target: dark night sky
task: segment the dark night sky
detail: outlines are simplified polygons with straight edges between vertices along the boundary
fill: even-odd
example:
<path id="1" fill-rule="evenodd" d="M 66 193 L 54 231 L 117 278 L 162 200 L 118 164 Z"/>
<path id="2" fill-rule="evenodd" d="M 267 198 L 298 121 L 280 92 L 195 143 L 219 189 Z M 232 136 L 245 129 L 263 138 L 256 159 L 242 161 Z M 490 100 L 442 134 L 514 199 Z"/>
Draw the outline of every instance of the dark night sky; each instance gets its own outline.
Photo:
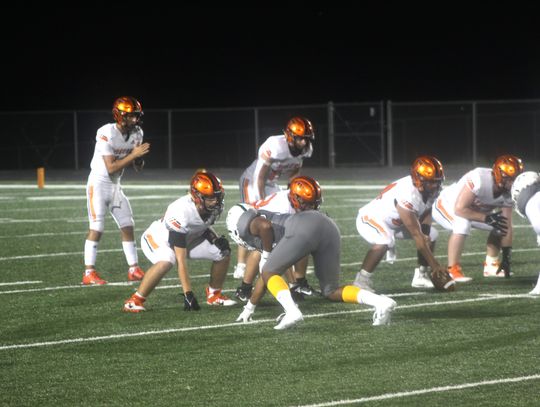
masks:
<path id="1" fill-rule="evenodd" d="M 501 7 L 485 4 L 481 10 L 466 6 L 437 4 L 437 8 L 396 6 L 382 1 L 382 6 L 367 6 L 358 2 L 360 9 L 307 7 L 303 8 L 278 7 L 265 9 L 227 8 L 192 8 L 173 11 L 166 8 L 110 7 L 106 9 L 58 9 L 29 15 L 13 12 L 3 18 L 12 22 L 12 26 L 2 28 L 3 80 L 0 110 L 109 109 L 114 98 L 125 93 L 140 98 L 145 108 L 223 107 L 365 101 L 384 100 L 402 101 L 540 98 L 540 40 L 539 7 L 508 3 Z"/>

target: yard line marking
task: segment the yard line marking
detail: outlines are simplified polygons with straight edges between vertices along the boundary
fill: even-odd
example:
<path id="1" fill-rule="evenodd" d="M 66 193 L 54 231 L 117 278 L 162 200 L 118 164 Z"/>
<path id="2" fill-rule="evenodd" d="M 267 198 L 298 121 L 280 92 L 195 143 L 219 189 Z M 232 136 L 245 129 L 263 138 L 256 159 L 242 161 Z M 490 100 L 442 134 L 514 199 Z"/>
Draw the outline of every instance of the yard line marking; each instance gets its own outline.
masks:
<path id="1" fill-rule="evenodd" d="M 15 282 L 10 282 L 0 283 L 0 286 L 16 285 L 33 284 L 38 284 L 43 282 L 41 281 L 17 281 Z"/>
<path id="2" fill-rule="evenodd" d="M 482 381 L 473 383 L 467 383 L 436 387 L 416 390 L 382 394 L 377 396 L 364 397 L 356 399 L 351 399 L 304 405 L 298 405 L 294 407 L 327 407 L 343 405 L 364 403 L 374 401 L 384 400 L 434 393 L 473 388 L 483 386 L 507 383 L 517 383 L 527 381 L 540 379 L 540 374 L 534 374 L 534 375 L 515 377 Z"/>
<path id="3" fill-rule="evenodd" d="M 1 345 L 0 350 L 23 349 L 77 343 L 103 341 L 144 336 L 207 330 L 224 328 L 229 327 L 242 327 L 270 322 L 275 323 L 275 318 L 252 321 L 246 324 L 237 322 L 224 324 L 165 329 L 130 333 L 114 334 L 102 336 L 77 338 L 52 341 L 19 344 Z M 484 297 L 445 301 L 436 301 L 425 303 L 397 306 L 396 309 L 404 309 L 424 307 L 444 305 L 461 304 L 475 302 L 491 301 L 510 298 L 519 298 L 530 299 L 535 297 L 525 294 L 523 295 L 508 295 L 497 297 Z M 361 309 L 342 311 L 336 311 L 324 313 L 312 314 L 304 314 L 304 319 L 324 317 L 338 315 L 343 315 L 369 312 L 373 312 L 373 308 L 363 308 Z"/>
<path id="4" fill-rule="evenodd" d="M 171 190 L 175 191 L 189 189 L 191 185 L 185 184 L 171 184 L 149 185 L 122 185 L 122 189 L 141 190 Z M 341 185 L 334 185 L 322 183 L 323 188 L 326 190 L 380 190 L 386 187 L 388 185 L 363 185 L 359 184 Z M 44 190 L 79 189 L 86 190 L 86 184 L 49 184 L 45 186 Z M 23 189 L 36 190 L 37 186 L 34 184 L 0 184 L 0 189 Z M 227 190 L 238 190 L 238 184 L 224 184 L 224 188 Z"/>

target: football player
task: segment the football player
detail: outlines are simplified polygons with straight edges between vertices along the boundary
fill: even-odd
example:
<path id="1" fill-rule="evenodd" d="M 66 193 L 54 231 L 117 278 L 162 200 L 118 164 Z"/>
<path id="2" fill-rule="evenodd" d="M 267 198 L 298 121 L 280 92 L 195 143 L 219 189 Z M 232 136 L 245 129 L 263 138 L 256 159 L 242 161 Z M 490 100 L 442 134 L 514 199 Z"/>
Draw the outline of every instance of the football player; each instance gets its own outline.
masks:
<path id="1" fill-rule="evenodd" d="M 341 236 L 337 225 L 326 215 L 314 210 L 307 210 L 292 214 L 278 214 L 255 209 L 246 204 L 237 204 L 230 209 L 227 218 L 227 228 L 232 239 L 245 247 L 254 248 L 262 252 L 261 259 L 261 278 L 267 288 L 283 307 L 285 312 L 278 317 L 279 322 L 273 329 L 282 330 L 293 326 L 303 321 L 303 316 L 292 296 L 289 287 L 281 275 L 300 258 L 311 254 L 314 262 L 314 272 L 319 282 L 322 293 L 328 300 L 370 305 L 374 307 L 373 326 L 389 324 L 392 311 L 396 306 L 396 302 L 389 297 L 378 295 L 351 285 L 339 286 Z M 255 310 L 255 305 L 249 301 L 236 321 L 249 322 Z"/>
<path id="2" fill-rule="evenodd" d="M 259 148 L 257 157 L 241 176 L 239 184 L 241 195 L 241 202 L 252 204 L 280 190 L 278 179 L 283 176 L 289 179 L 298 174 L 305 158 L 311 157 L 313 150 L 314 131 L 312 123 L 307 118 L 297 116 L 290 119 L 281 135 L 270 136 Z M 237 264 L 234 271 L 234 278 L 242 278 L 245 272 L 247 252 L 239 245 Z"/>
<path id="3" fill-rule="evenodd" d="M 221 293 L 230 260 L 230 249 L 228 241 L 224 236 L 218 236 L 211 227 L 222 213 L 224 206 L 224 189 L 220 180 L 213 174 L 209 172 L 197 171 L 190 181 L 190 192 L 170 204 L 162 218 L 153 222 L 143 234 L 141 244 L 144 254 L 153 265 L 148 269 L 138 289 L 124 304 L 124 312 L 138 312 L 145 311 L 144 302 L 164 276 L 176 262 L 178 274 L 184 293 L 184 311 L 199 311 L 200 307 L 192 289 L 187 263 L 187 259 L 204 259 L 212 261 L 209 284 L 206 288 L 207 305 L 218 306 L 230 306 L 237 303 Z"/>
<path id="4" fill-rule="evenodd" d="M 433 218 L 440 225 L 451 232 L 448 244 L 448 271 L 457 282 L 466 282 L 473 279 L 463 274 L 460 262 L 465 240 L 473 228 L 488 231 L 486 254 L 483 271 L 484 277 L 509 277 L 511 272 L 512 226 L 512 210 L 513 204 L 510 192 L 515 178 L 522 173 L 524 167 L 521 159 L 514 155 L 506 154 L 496 158 L 492 168 L 478 167 L 468 172 L 457 182 L 444 189 L 434 204 Z M 502 248 L 502 260 L 498 259 Z"/>
<path id="5" fill-rule="evenodd" d="M 298 175 L 292 179 L 287 190 L 281 190 L 270 195 L 264 199 L 255 202 L 253 206 L 258 209 L 274 213 L 281 213 L 292 214 L 306 210 L 318 210 L 322 202 L 322 192 L 319 183 L 311 177 L 303 175 Z M 314 294 L 314 289 L 310 287 L 307 281 L 306 276 L 308 261 L 308 255 L 295 264 L 293 268 L 293 275 L 290 284 L 291 291 L 297 299 L 301 299 L 305 295 L 309 296 Z M 260 254 L 255 250 L 250 253 L 247 267 L 240 287 L 238 287 L 235 294 L 240 300 L 245 302 L 249 300 L 253 287 L 253 282 L 259 271 Z"/>
<path id="6" fill-rule="evenodd" d="M 532 171 L 527 171 L 519 175 L 515 180 L 512 187 L 511 192 L 512 199 L 515 204 L 515 211 L 522 217 L 528 219 L 537 235 L 537 243 L 540 247 L 540 174 Z M 528 293 L 536 296 L 540 295 L 540 273 L 536 285 L 533 290 Z"/>
<path id="7" fill-rule="evenodd" d="M 95 149 L 91 164 L 91 171 L 88 178 L 86 189 L 89 229 L 85 242 L 84 251 L 85 270 L 82 281 L 82 285 L 101 285 L 106 284 L 95 268 L 99 242 L 103 233 L 106 212 L 110 212 L 120 230 L 123 250 L 129 267 L 128 272 L 128 280 L 133 281 L 141 280 L 144 273 L 138 265 L 137 249 L 134 236 L 134 223 L 132 210 L 128 199 L 122 190 L 120 181 L 125 168 L 132 165 L 136 171 L 140 171 L 144 165 L 143 157 L 150 152 L 150 143 L 143 143 L 143 131 L 141 127 L 143 113 L 141 103 L 135 98 L 128 96 L 123 96 L 114 101 L 112 112 L 115 122 L 104 125 L 97 130 Z"/>
<path id="8" fill-rule="evenodd" d="M 362 263 L 361 270 L 357 273 L 354 284 L 367 290 L 374 290 L 371 278 L 373 272 L 384 256 L 389 248 L 394 248 L 396 239 L 414 239 L 417 248 L 419 265 L 415 270 L 411 285 L 415 287 L 432 288 L 431 272 L 447 274 L 445 270 L 436 259 L 433 254 L 434 245 L 438 236 L 436 229 L 431 227 L 432 220 L 431 211 L 433 203 L 440 192 L 445 178 L 443 167 L 439 160 L 432 156 L 420 156 L 414 160 L 410 171 L 410 175 L 396 180 L 383 189 L 375 199 L 359 209 L 356 221 L 356 226 L 359 233 L 371 246 L 366 254 Z"/>

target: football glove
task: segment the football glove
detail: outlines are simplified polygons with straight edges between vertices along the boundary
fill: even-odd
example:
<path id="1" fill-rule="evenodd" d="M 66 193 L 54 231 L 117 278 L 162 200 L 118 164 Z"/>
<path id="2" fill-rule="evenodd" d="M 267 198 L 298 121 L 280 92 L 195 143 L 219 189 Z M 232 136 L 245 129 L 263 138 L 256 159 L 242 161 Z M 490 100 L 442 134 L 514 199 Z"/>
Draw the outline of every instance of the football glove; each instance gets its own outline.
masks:
<path id="1" fill-rule="evenodd" d="M 497 212 L 486 215 L 485 220 L 486 224 L 493 227 L 500 235 L 505 236 L 507 232 L 508 228 L 507 219 L 501 212 Z"/>
<path id="2" fill-rule="evenodd" d="M 213 244 L 219 249 L 221 253 L 224 257 L 229 256 L 231 252 L 229 243 L 227 239 L 224 235 L 221 236 L 215 239 Z"/>
<path id="3" fill-rule="evenodd" d="M 502 258 L 501 262 L 497 271 L 497 275 L 499 273 L 504 272 L 504 274 L 505 278 L 509 278 L 511 274 L 511 255 L 512 247 L 503 247 L 502 250 Z"/>
<path id="4" fill-rule="evenodd" d="M 189 291 L 184 294 L 184 311 L 190 311 L 194 310 L 195 311 L 199 311 L 200 307 L 197 300 L 194 295 L 192 291 Z"/>
<path id="5" fill-rule="evenodd" d="M 243 310 L 239 316 L 236 320 L 236 322 L 240 322 L 247 323 L 251 321 L 252 321 L 252 316 L 255 310 L 256 306 L 248 302 L 243 308 Z"/>

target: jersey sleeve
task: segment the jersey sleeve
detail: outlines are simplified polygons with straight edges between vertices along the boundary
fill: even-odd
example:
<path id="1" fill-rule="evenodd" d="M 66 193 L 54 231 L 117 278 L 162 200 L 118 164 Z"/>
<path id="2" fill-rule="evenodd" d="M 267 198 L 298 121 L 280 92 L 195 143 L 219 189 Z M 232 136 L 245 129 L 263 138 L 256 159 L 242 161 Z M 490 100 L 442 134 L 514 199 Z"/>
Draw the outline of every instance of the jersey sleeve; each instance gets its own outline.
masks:
<path id="1" fill-rule="evenodd" d="M 482 186 L 481 177 L 479 172 L 472 170 L 474 171 L 469 171 L 465 176 L 465 183 L 466 187 L 470 189 L 475 195 L 478 195 L 480 190 Z"/>
<path id="2" fill-rule="evenodd" d="M 174 208 L 169 207 L 166 212 L 163 221 L 167 230 L 184 234 L 188 232 L 188 228 L 186 228 L 187 220 L 185 214 L 178 210 L 178 206 L 172 207 Z"/>
<path id="3" fill-rule="evenodd" d="M 96 144 L 95 148 L 97 153 L 103 156 L 107 156 L 114 155 L 114 153 L 110 135 L 103 134 L 101 131 L 97 133 L 96 140 Z"/>

